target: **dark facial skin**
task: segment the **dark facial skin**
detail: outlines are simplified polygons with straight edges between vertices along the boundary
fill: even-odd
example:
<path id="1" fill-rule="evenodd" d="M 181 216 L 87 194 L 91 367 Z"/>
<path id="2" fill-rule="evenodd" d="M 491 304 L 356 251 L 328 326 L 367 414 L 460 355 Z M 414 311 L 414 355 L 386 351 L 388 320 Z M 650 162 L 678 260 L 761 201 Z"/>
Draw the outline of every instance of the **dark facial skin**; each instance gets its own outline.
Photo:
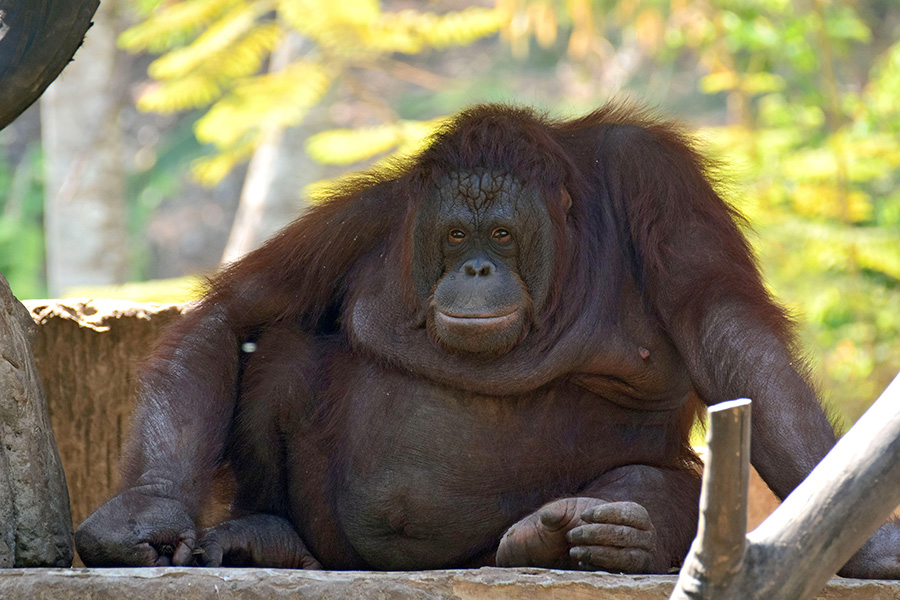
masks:
<path id="1" fill-rule="evenodd" d="M 425 224 L 426 218 L 420 221 L 416 234 L 439 240 L 430 247 L 439 247 L 441 273 L 430 299 L 427 323 L 435 341 L 447 350 L 480 354 L 503 354 L 513 347 L 528 331 L 532 317 L 532 296 L 519 271 L 521 260 L 520 245 L 536 243 L 540 231 L 550 228 L 546 205 L 536 192 L 525 189 L 522 183 L 505 174 L 481 171 L 473 173 L 456 173 L 436 191 L 424 213 L 436 213 L 434 220 Z M 532 284 L 545 284 L 553 265 L 552 251 L 541 255 L 541 264 L 530 265 Z"/>

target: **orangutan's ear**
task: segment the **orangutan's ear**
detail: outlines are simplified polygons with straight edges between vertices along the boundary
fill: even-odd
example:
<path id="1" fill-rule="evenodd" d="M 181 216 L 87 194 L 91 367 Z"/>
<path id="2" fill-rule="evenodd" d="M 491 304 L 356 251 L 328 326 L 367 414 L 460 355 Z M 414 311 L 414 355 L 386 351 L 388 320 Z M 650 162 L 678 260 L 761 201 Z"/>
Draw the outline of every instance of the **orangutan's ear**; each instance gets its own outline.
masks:
<path id="1" fill-rule="evenodd" d="M 566 189 L 562 187 L 561 194 L 561 204 L 563 208 L 565 213 L 568 213 L 572 205 L 572 201 L 571 197 Z"/>

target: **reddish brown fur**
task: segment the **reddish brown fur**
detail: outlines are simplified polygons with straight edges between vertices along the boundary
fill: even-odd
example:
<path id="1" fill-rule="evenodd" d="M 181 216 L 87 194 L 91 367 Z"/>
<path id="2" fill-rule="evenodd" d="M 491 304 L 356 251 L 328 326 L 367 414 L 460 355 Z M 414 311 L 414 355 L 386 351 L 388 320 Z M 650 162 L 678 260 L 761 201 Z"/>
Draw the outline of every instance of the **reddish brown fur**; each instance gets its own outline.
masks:
<path id="1" fill-rule="evenodd" d="M 158 518 L 160 497 L 183 504 L 190 522 L 207 499 L 213 470 L 229 456 L 245 478 L 237 502 L 245 509 L 288 515 L 326 567 L 359 568 L 370 566 L 341 530 L 334 500 L 301 509 L 282 496 L 288 479 L 298 470 L 325 486 L 350 474 L 324 468 L 329 461 L 352 460 L 358 472 L 371 473 L 383 456 L 352 435 L 349 424 L 359 410 L 372 412 L 365 434 L 376 440 L 421 399 L 445 421 L 430 433 L 437 436 L 469 416 L 433 401 L 444 397 L 494 419 L 488 407 L 549 407 L 540 415 L 560 436 L 525 460 L 520 456 L 534 439 L 506 448 L 510 460 L 520 460 L 498 485 L 512 486 L 524 471 L 535 477 L 537 500 L 579 493 L 634 501 L 646 505 L 666 541 L 664 561 L 674 561 L 685 551 L 694 527 L 696 483 L 688 433 L 701 406 L 746 395 L 754 400 L 753 463 L 777 494 L 785 497 L 834 443 L 833 433 L 794 353 L 791 322 L 765 289 L 738 215 L 716 192 L 712 168 L 679 127 L 629 105 L 610 105 L 580 119 L 559 122 L 516 107 L 481 106 L 468 110 L 441 129 L 420 156 L 373 174 L 358 176 L 262 246 L 215 277 L 202 304 L 168 333 L 145 370 L 143 403 L 125 461 L 122 496 L 111 501 L 102 520 Z M 427 301 L 417 289 L 434 281 L 416 281 L 416 216 L 427 192 L 454 172 L 477 169 L 503 173 L 540 193 L 549 214 L 555 260 L 549 290 L 520 343 L 506 353 L 488 357 L 446 352 L 422 330 Z M 98 528 L 87 526 L 81 543 L 99 563 L 123 561 L 119 538 L 103 543 Z M 374 380 L 374 395 L 390 395 L 403 380 L 409 393 L 351 406 L 356 389 Z M 517 491 L 498 524 L 524 517 L 536 508 Z M 498 539 L 488 536 L 480 546 L 459 550 L 469 563 L 489 561 Z M 292 438 L 276 432 L 312 405 L 315 428 L 291 424 Z M 599 448 L 578 448 L 574 464 L 552 464 L 551 456 L 567 456 L 566 443 L 599 443 Z M 598 487 L 580 480 L 579 462 L 598 461 Z M 237 349 L 247 340 L 261 343 L 258 356 L 243 356 Z M 487 473 L 501 458 L 475 447 Z M 604 430 L 596 439 L 579 427 L 584 418 Z M 376 564 L 410 566 L 430 563 L 396 561 L 388 552 Z M 296 517 L 298 509 L 319 511 L 309 524 Z M 395 491 L 405 501 L 420 509 L 422 499 Z M 304 456 L 298 465 L 284 454 L 294 450 Z M 363 448 L 361 457 L 345 456 L 350 448 Z M 497 436 L 517 417 L 498 423 Z M 462 466 L 435 464 L 438 473 Z M 564 489 L 569 480 L 584 484 L 578 489 Z"/>

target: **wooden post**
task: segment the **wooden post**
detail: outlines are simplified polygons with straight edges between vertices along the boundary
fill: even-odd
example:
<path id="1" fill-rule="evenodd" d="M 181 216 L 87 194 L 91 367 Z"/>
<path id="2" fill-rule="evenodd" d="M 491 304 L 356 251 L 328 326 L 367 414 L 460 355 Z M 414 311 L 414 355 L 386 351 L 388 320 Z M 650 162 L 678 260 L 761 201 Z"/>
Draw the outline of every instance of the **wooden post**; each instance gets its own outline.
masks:
<path id="1" fill-rule="evenodd" d="M 709 408 L 710 421 L 707 436 L 708 451 L 705 464 L 700 501 L 700 515 L 697 534 L 680 573 L 672 599 L 680 600 L 722 597 L 743 563 L 746 547 L 747 510 L 749 475 L 751 400 L 741 399 L 715 405 Z"/>
<path id="2" fill-rule="evenodd" d="M 720 426 L 720 419 L 741 421 L 741 417 L 715 417 L 720 412 L 732 412 L 736 415 L 748 408 L 739 401 L 711 409 L 710 448 L 704 479 L 700 521 L 697 537 L 670 599 L 674 600 L 737 599 L 795 600 L 810 597 L 860 548 L 900 502 L 900 379 L 899 375 L 857 423 L 770 517 L 741 541 L 737 539 L 735 522 L 743 522 L 746 509 L 746 480 L 727 473 L 728 468 L 738 469 L 742 476 L 749 463 L 749 447 L 741 444 L 745 430 L 736 426 Z M 718 441 L 718 437 L 725 432 L 734 438 L 730 441 Z M 720 463 L 718 454 L 724 450 L 725 456 Z"/>

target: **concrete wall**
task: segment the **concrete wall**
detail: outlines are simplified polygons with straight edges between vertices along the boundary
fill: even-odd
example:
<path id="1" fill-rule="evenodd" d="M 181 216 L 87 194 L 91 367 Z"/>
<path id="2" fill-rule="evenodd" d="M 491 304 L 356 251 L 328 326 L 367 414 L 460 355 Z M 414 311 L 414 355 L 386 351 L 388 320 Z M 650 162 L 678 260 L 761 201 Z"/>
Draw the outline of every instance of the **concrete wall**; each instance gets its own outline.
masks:
<path id="1" fill-rule="evenodd" d="M 380 573 L 364 572 L 295 571 L 261 569 L 212 569 L 157 568 L 153 569 L 70 569 L 66 570 L 16 569 L 0 570 L 0 598 L 118 600 L 137 597 L 143 600 L 167 600 L 175 597 L 184 600 L 215 599 L 252 600 L 290 598 L 296 600 L 355 600 L 363 598 L 437 600 L 666 600 L 675 582 L 675 576 L 630 576 L 601 573 L 586 573 L 530 569 L 497 569 Z M 900 586 L 892 582 L 833 579 L 814 597 L 818 600 L 900 600 Z"/>
<path id="2" fill-rule="evenodd" d="M 24 302 L 39 327 L 34 344 L 35 359 L 45 392 L 52 426 L 68 484 L 73 519 L 75 527 L 112 494 L 119 484 L 118 465 L 121 448 L 129 427 L 134 404 L 134 389 L 139 365 L 161 330 L 181 315 L 182 306 L 174 304 L 156 304 L 103 300 L 32 301 Z"/>

